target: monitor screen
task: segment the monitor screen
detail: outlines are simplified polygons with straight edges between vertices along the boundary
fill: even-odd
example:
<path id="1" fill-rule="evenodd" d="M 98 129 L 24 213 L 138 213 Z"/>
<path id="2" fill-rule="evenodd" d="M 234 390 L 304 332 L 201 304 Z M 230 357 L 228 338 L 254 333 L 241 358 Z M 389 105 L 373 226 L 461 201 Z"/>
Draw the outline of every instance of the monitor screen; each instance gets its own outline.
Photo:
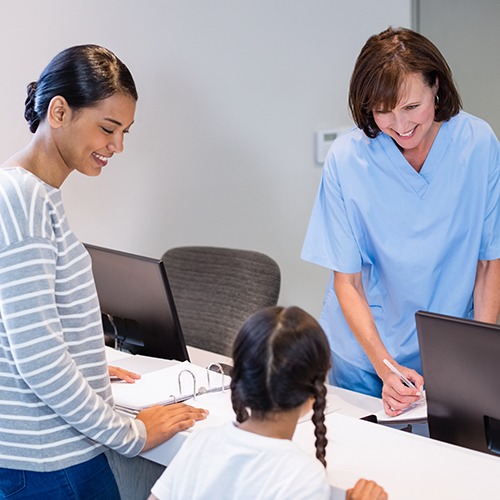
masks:
<path id="1" fill-rule="evenodd" d="M 180 361 L 189 360 L 187 350 L 164 266 L 161 260 L 131 254 L 106 248 L 85 244 L 92 260 L 92 267 L 101 309 L 104 329 L 107 345 L 115 345 L 132 353 L 168 359 L 175 359 Z"/>
<path id="2" fill-rule="evenodd" d="M 427 403 L 429 434 L 431 438 L 496 455 L 500 455 L 500 325 L 486 323 L 422 311 L 417 311 L 416 322 L 420 348 Z"/>

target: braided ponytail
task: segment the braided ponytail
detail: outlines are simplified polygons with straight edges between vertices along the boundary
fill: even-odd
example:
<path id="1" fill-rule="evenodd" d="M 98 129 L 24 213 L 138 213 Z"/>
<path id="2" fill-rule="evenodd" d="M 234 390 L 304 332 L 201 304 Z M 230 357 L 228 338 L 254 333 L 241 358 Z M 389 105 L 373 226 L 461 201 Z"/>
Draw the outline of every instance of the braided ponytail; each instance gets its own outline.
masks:
<path id="1" fill-rule="evenodd" d="M 293 306 L 288 308 L 273 307 L 260 310 L 245 321 L 234 341 L 232 354 L 233 362 L 231 385 L 231 396 L 233 408 L 238 422 L 243 422 L 249 418 L 249 409 L 252 415 L 260 419 L 273 412 L 286 411 L 298 407 L 314 397 L 312 421 L 315 427 L 316 447 L 316 457 L 325 466 L 326 444 L 327 446 L 325 419 L 326 391 L 325 381 L 330 365 L 330 351 L 328 341 L 321 327 L 316 320 L 302 309 Z"/>
<path id="2" fill-rule="evenodd" d="M 249 414 L 245 406 L 241 401 L 237 385 L 231 381 L 231 400 L 233 409 L 236 415 L 236 419 L 239 424 L 245 421 L 249 418 Z"/>
<path id="3" fill-rule="evenodd" d="M 316 449 L 316 457 L 326 468 L 326 461 L 325 457 L 326 453 L 326 448 L 328 441 L 326 437 L 327 429 L 325 425 L 325 418 L 326 398 L 327 390 L 323 380 L 316 380 L 314 385 L 315 393 L 315 399 L 313 405 L 313 412 L 312 421 L 315 427 L 315 435 L 316 439 L 315 443 Z"/>

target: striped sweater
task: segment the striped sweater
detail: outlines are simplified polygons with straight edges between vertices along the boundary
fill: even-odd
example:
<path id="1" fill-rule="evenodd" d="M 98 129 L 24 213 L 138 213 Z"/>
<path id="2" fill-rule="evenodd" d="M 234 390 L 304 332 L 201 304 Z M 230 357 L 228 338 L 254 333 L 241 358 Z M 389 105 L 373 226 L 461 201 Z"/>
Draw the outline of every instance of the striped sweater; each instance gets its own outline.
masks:
<path id="1" fill-rule="evenodd" d="M 127 456 L 136 456 L 145 445 L 146 433 L 143 423 L 120 415 L 114 411 L 105 353 L 99 305 L 92 274 L 90 257 L 70 228 L 65 214 L 60 191 L 46 184 L 23 168 L 0 168 L 0 467 L 41 471 L 52 471 L 84 462 L 103 452 L 105 445 Z"/>

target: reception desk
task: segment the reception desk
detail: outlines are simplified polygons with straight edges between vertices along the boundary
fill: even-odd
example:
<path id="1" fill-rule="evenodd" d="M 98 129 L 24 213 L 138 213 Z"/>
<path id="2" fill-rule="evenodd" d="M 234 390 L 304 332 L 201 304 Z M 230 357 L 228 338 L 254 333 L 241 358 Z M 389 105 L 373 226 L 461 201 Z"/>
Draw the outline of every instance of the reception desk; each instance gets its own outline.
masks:
<path id="1" fill-rule="evenodd" d="M 328 390 L 329 412 L 325 417 L 328 430 L 327 471 L 332 488 L 332 499 L 345 499 L 345 490 L 353 485 L 361 477 L 375 480 L 387 490 L 390 499 L 414 500 L 429 499 L 447 499 L 496 498 L 500 496 L 498 481 L 500 474 L 500 458 L 437 441 L 423 436 L 401 431 L 394 427 L 372 423 L 359 418 L 382 411 L 382 403 L 380 399 L 329 386 Z M 148 461 L 155 472 L 146 482 L 141 493 L 136 489 L 129 497 L 129 490 L 125 492 L 124 498 L 146 498 L 145 494 L 164 467 L 168 465 L 191 432 L 186 431 L 180 433 L 166 443 L 141 455 L 144 467 L 148 468 Z M 309 420 L 298 424 L 294 439 L 305 452 L 315 455 L 313 425 Z M 191 361 L 204 366 L 214 361 L 229 362 L 227 358 L 214 359 L 214 354 L 192 351 Z M 224 396 L 228 401 L 227 420 L 233 419 L 229 401 L 230 396 L 227 391 Z M 146 361 L 144 369 L 149 371 L 157 360 Z M 139 488 L 137 481 L 132 481 L 130 488 Z M 203 407 L 203 400 L 201 396 L 196 404 Z M 138 459 L 120 459 L 130 463 Z M 202 425 L 210 425 L 210 418 Z M 219 415 L 214 424 L 220 424 Z M 120 364 L 119 358 L 112 364 Z"/>

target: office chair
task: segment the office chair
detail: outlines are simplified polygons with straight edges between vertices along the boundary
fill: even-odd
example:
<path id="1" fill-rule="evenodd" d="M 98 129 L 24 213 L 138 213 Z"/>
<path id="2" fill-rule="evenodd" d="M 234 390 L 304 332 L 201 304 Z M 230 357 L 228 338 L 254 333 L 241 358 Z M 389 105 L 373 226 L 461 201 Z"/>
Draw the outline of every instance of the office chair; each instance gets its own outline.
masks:
<path id="1" fill-rule="evenodd" d="M 165 252 L 162 258 L 165 265 L 186 344 L 215 353 L 231 356 L 232 343 L 239 329 L 248 316 L 264 307 L 277 305 L 280 290 L 281 276 L 279 265 L 270 257 L 257 251 L 204 246 L 186 246 L 173 248 Z"/>

